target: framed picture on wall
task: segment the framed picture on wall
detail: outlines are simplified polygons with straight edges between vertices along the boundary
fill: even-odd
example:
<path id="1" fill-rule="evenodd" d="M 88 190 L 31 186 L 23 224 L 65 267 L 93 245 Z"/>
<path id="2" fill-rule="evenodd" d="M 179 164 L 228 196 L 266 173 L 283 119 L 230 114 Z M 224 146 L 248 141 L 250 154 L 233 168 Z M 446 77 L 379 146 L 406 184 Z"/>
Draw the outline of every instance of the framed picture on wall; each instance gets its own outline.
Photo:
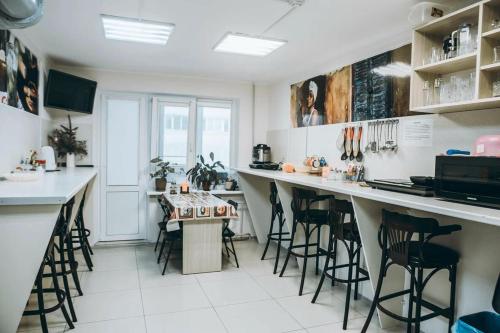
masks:
<path id="1" fill-rule="evenodd" d="M 411 65 L 411 43 L 390 51 L 385 52 L 344 67 L 324 75 L 317 76 L 307 80 L 291 85 L 290 113 L 292 128 L 323 125 L 349 122 L 407 116 L 415 114 L 409 111 L 409 96 Z"/>
<path id="2" fill-rule="evenodd" d="M 35 55 L 8 30 L 0 30 L 0 99 L 1 103 L 38 115 L 39 85 L 39 70 L 38 61 Z"/>

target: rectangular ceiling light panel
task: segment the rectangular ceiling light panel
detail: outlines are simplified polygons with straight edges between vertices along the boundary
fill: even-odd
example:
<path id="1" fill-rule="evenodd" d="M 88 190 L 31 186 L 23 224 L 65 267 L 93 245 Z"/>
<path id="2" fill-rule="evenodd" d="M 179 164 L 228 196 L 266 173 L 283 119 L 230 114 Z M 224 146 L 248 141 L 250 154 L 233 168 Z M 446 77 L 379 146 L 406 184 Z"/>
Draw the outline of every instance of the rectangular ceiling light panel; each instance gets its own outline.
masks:
<path id="1" fill-rule="evenodd" d="M 157 44 L 158 45 L 165 45 L 174 29 L 175 25 L 168 23 L 121 17 L 105 15 L 101 15 L 103 25 L 106 39 L 109 39 L 134 42 Z"/>
<path id="2" fill-rule="evenodd" d="M 213 49 L 218 52 L 234 53 L 255 56 L 265 56 L 269 54 L 285 44 L 286 44 L 286 41 L 271 39 L 260 37 L 255 37 L 242 34 L 228 33 L 222 39 Z"/>

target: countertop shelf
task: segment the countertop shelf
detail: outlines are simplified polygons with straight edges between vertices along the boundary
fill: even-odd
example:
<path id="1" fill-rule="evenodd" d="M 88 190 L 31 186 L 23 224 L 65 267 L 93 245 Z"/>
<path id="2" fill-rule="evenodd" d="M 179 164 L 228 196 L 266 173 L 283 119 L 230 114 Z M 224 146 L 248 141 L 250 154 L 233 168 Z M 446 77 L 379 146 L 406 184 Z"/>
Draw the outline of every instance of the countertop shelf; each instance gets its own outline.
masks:
<path id="1" fill-rule="evenodd" d="M 446 201 L 435 197 L 423 197 L 407 194 L 375 189 L 367 187 L 361 187 L 358 183 L 328 180 L 318 176 L 314 176 L 298 173 L 292 173 L 290 174 L 279 171 L 255 170 L 247 168 L 238 168 L 237 171 L 242 174 L 247 174 L 272 179 L 323 190 L 386 203 L 447 216 L 488 224 L 500 227 L 500 210 Z"/>
<path id="2" fill-rule="evenodd" d="M 47 173 L 43 174 L 39 180 L 22 182 L 8 181 L 0 181 L 0 205 L 40 205 L 63 204 L 69 200 L 83 188 L 97 173 L 97 168 L 61 168 L 61 171 Z"/>

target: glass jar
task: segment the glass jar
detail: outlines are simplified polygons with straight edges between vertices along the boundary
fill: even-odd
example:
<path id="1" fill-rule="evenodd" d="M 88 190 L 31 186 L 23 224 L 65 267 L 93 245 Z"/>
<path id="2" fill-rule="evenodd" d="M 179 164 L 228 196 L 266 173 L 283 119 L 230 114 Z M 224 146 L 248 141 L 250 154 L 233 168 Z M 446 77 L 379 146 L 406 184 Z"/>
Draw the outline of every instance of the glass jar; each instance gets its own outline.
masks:
<path id="1" fill-rule="evenodd" d="M 434 81 L 433 94 L 433 99 L 435 104 L 441 103 L 441 91 L 442 83 L 443 81 L 441 77 L 437 77 Z"/>
<path id="2" fill-rule="evenodd" d="M 432 94 L 431 85 L 429 81 L 424 81 L 423 90 L 423 105 L 425 106 L 432 105 Z"/>
<path id="3" fill-rule="evenodd" d="M 495 97 L 499 97 L 500 95 L 500 80 L 497 79 L 497 80 L 492 83 L 492 96 Z"/>

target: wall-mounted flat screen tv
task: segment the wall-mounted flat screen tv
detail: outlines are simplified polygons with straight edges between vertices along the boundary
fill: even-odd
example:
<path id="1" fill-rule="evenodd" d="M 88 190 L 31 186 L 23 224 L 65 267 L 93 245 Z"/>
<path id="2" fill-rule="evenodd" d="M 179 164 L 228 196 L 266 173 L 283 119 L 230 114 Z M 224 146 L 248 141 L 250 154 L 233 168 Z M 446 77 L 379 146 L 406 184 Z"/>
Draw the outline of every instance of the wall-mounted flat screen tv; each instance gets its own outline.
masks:
<path id="1" fill-rule="evenodd" d="M 97 82 L 55 70 L 50 70 L 47 81 L 44 103 L 45 107 L 56 108 L 66 110 L 91 114 L 93 110 L 94 100 L 97 84 Z"/>

